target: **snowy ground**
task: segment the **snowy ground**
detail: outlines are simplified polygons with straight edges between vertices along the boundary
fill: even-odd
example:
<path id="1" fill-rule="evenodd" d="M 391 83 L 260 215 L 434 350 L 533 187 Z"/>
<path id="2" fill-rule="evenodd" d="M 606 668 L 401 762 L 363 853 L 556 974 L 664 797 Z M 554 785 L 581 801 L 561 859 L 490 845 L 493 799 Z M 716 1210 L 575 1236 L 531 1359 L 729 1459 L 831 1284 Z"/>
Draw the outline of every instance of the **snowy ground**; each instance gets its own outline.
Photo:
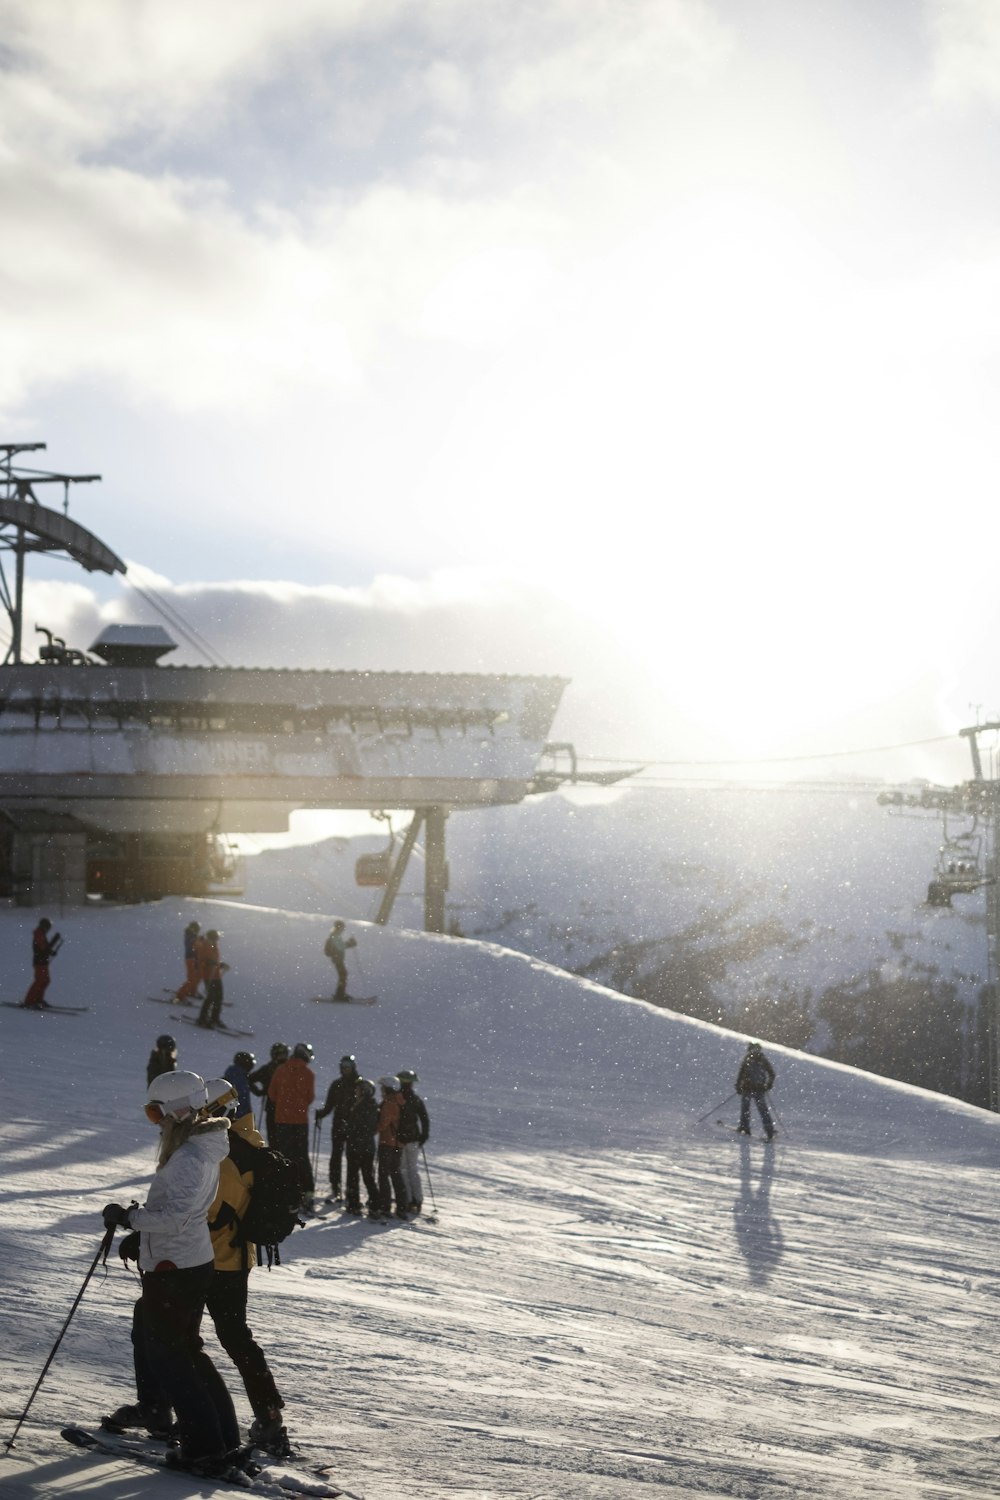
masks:
<path id="1" fill-rule="evenodd" d="M 614 1499 L 655 1494 L 753 1497 L 994 1497 L 1000 1445 L 996 1335 L 1000 1296 L 995 1247 L 1000 1119 L 962 1104 L 773 1047 L 781 1142 L 744 1144 L 714 1121 L 736 1119 L 732 1104 L 693 1123 L 731 1090 L 743 1039 L 630 1001 L 501 948 L 360 926 L 356 990 L 380 994 L 373 1009 L 311 1005 L 331 971 L 321 955 L 324 918 L 208 903 L 166 902 L 156 907 L 66 913 L 51 998 L 90 1004 L 85 1017 L 42 1016 L 0 1008 L 4 1108 L 0 1218 L 4 1439 L 10 1434 L 98 1246 L 102 1203 L 144 1192 L 154 1142 L 141 1110 L 147 1052 L 161 1029 L 177 1033 L 182 1065 L 219 1073 L 239 1044 L 200 1033 L 145 997 L 179 977 L 179 932 L 193 914 L 223 928 L 231 1018 L 254 1026 L 260 1059 L 276 1039 L 312 1041 L 323 1090 L 350 1049 L 367 1075 L 415 1065 L 432 1115 L 429 1161 L 440 1222 L 385 1226 L 334 1219 L 293 1234 L 283 1268 L 251 1278 L 252 1322 L 286 1395 L 289 1431 L 302 1450 L 332 1459 L 338 1479 L 370 1500 Z M 66 1420 L 90 1421 L 131 1394 L 128 1322 L 136 1285 L 117 1260 L 92 1281 L 10 1457 L 0 1458 L 2 1497 L 210 1497 L 213 1487 L 75 1453 L 56 1434 Z M 33 912 L 0 912 L 0 994 L 21 998 Z M 232 1368 L 218 1355 L 243 1419 L 249 1412 Z"/>

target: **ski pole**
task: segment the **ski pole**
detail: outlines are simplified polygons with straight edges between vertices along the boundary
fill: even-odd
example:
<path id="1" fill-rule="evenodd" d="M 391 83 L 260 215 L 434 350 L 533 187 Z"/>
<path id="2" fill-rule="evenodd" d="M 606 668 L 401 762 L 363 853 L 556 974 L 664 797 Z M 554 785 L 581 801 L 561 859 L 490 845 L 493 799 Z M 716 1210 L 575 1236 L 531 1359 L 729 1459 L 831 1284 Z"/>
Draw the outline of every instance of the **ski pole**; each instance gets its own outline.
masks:
<path id="1" fill-rule="evenodd" d="M 10 1438 L 6 1442 L 5 1447 L 8 1454 L 14 1445 L 18 1433 L 52 1363 L 70 1323 L 103 1254 L 105 1263 L 113 1241 L 116 1225 L 111 1225 L 105 1232 L 93 1261 L 46 1361 L 25 1407 Z"/>
<path id="2" fill-rule="evenodd" d="M 319 1172 L 320 1148 L 320 1144 L 322 1128 L 322 1122 L 319 1120 L 315 1120 L 314 1129 L 313 1171 L 314 1181 L 318 1180 Z"/>
<path id="3" fill-rule="evenodd" d="M 698 1124 L 703 1123 L 712 1114 L 717 1110 L 724 1108 L 730 1101 L 738 1096 L 736 1091 L 711 1109 L 697 1121 L 694 1123 Z"/>
<path id="4" fill-rule="evenodd" d="M 420 1148 L 425 1171 L 427 1177 L 428 1187 L 434 1212 L 438 1212 L 433 1190 L 430 1173 L 425 1150 L 422 1142 Z"/>

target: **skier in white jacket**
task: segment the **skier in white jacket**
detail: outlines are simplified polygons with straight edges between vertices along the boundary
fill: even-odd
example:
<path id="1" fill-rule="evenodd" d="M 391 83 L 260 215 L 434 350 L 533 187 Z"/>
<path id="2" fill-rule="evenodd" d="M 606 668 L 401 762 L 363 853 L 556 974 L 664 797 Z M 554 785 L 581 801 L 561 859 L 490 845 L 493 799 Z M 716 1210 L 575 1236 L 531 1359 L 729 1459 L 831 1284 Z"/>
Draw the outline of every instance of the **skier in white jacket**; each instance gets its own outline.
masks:
<path id="1" fill-rule="evenodd" d="M 195 1073 L 174 1070 L 153 1080 L 147 1091 L 146 1114 L 161 1130 L 157 1167 L 145 1205 L 108 1203 L 103 1214 L 106 1227 L 120 1225 L 138 1232 L 142 1293 L 133 1334 L 140 1408 L 170 1420 L 162 1406 L 165 1398 L 176 1412 L 180 1444 L 175 1466 L 202 1476 L 224 1478 L 236 1462 L 241 1438 L 230 1393 L 203 1347 L 199 1328 L 213 1272 L 213 1250 L 206 1215 L 218 1191 L 220 1164 L 228 1153 L 228 1119 L 203 1119 L 206 1097 L 205 1082 Z"/>

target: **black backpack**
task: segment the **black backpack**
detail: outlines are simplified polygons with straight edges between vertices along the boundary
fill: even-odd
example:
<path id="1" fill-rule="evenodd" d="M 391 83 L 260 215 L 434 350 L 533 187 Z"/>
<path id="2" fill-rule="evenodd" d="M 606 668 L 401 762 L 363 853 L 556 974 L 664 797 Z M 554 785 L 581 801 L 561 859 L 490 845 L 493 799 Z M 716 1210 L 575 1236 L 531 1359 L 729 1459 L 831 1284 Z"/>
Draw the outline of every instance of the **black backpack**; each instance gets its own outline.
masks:
<path id="1" fill-rule="evenodd" d="M 257 1246 L 258 1264 L 262 1263 L 265 1250 L 269 1271 L 273 1264 L 281 1264 L 279 1246 L 296 1226 L 304 1227 L 304 1222 L 298 1215 L 307 1186 L 302 1167 L 270 1147 L 263 1146 L 253 1152 L 253 1171 L 254 1177 L 249 1206 L 237 1226 L 234 1243 L 243 1247 L 245 1264 L 247 1245 Z"/>

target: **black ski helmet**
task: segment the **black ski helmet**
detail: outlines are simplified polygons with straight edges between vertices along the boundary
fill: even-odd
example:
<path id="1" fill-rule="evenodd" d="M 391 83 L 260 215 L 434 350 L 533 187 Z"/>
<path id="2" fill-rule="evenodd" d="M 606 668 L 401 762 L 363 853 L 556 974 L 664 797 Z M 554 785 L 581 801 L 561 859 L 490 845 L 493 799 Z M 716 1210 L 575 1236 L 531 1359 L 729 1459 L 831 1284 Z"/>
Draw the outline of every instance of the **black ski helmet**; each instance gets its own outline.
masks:
<path id="1" fill-rule="evenodd" d="M 206 939 L 210 941 L 217 941 L 221 935 L 217 929 L 210 929 L 205 934 Z"/>
<path id="2" fill-rule="evenodd" d="M 162 1034 L 157 1038 L 156 1045 L 157 1049 L 165 1051 L 168 1050 L 177 1051 L 177 1044 L 175 1038 L 168 1034 Z"/>
<path id="3" fill-rule="evenodd" d="M 295 1045 L 293 1052 L 293 1056 L 298 1059 L 306 1061 L 311 1061 L 314 1056 L 314 1050 L 310 1043 L 300 1042 Z"/>
<path id="4" fill-rule="evenodd" d="M 348 1054 L 341 1057 L 339 1065 L 341 1071 L 349 1069 L 357 1075 L 356 1057 L 352 1054 Z"/>
<path id="5" fill-rule="evenodd" d="M 412 1084 L 418 1081 L 418 1074 L 413 1070 L 407 1069 L 398 1070 L 396 1075 L 399 1079 L 401 1084 Z"/>
<path id="6" fill-rule="evenodd" d="M 271 1060 L 276 1062 L 286 1060 L 289 1055 L 289 1049 L 287 1044 L 279 1042 L 272 1045 L 270 1052 Z"/>
<path id="7" fill-rule="evenodd" d="M 246 1072 L 256 1066 L 256 1059 L 254 1055 L 247 1051 L 241 1051 L 234 1055 L 234 1064 L 240 1067 Z"/>

